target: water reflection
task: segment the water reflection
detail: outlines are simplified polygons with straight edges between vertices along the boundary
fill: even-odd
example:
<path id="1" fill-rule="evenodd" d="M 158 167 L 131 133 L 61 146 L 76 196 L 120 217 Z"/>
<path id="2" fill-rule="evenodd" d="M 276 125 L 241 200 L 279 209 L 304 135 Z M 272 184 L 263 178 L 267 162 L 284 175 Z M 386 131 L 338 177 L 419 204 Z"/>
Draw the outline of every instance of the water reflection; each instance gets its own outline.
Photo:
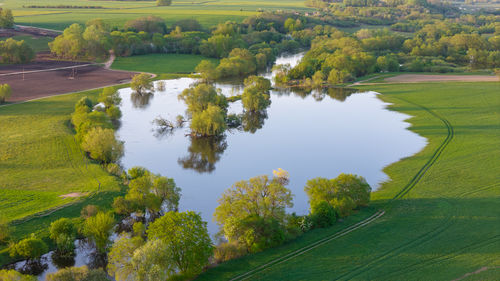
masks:
<path id="1" fill-rule="evenodd" d="M 327 96 L 334 100 L 342 102 L 346 101 L 347 98 L 353 94 L 359 92 L 359 90 L 353 88 L 337 87 L 330 87 L 319 89 L 315 89 L 296 87 L 291 88 L 278 88 L 274 90 L 276 94 L 284 96 L 295 95 L 296 97 L 300 97 L 304 99 L 309 96 L 313 97 L 315 101 L 321 102 Z"/>
<path id="2" fill-rule="evenodd" d="M 149 107 L 150 102 L 154 95 L 152 92 L 143 93 L 133 92 L 130 97 L 134 108 L 143 109 L 145 109 Z"/>
<path id="3" fill-rule="evenodd" d="M 215 169 L 215 163 L 220 160 L 221 156 L 227 148 L 226 135 L 219 135 L 221 136 L 204 137 L 200 138 L 190 137 L 190 145 L 188 149 L 188 155 L 184 157 L 178 159 L 178 163 L 185 169 L 191 169 L 196 171 L 200 173 L 212 173 Z"/>
<path id="4" fill-rule="evenodd" d="M 262 110 L 260 111 L 247 111 L 243 113 L 241 118 L 242 122 L 242 127 L 243 131 L 252 133 L 253 134 L 258 130 L 263 128 L 265 120 L 268 118 L 267 110 Z"/>

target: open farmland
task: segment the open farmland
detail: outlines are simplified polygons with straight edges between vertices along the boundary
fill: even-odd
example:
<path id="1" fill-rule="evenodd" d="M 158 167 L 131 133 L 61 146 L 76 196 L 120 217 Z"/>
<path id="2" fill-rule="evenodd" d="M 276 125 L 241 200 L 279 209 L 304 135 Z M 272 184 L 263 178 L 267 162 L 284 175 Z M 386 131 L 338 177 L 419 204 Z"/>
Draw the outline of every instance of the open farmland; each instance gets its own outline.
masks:
<path id="1" fill-rule="evenodd" d="M 384 184 L 380 189 L 372 194 L 372 208 L 386 210 L 385 214 L 365 227 L 306 251 L 312 242 L 302 244 L 298 242 L 277 249 L 231 261 L 206 272 L 198 280 L 453 280 L 465 276 L 467 280 L 494 280 L 500 265 L 497 254 L 500 250 L 500 183 L 499 171 L 500 137 L 498 128 L 500 124 L 500 82 L 484 83 L 454 83 L 371 85 L 363 88 L 380 92 L 382 100 L 393 103 L 391 109 L 415 116 L 408 120 L 413 125 L 410 129 L 427 138 L 429 142 L 425 149 L 413 156 L 391 165 L 384 170 L 392 179 Z M 329 236 L 317 234 L 315 242 Z M 330 228 L 330 236 L 334 236 L 339 230 Z M 477 275 L 467 274 L 478 271 Z M 300 252 L 286 256 L 296 251 Z"/>
<path id="2" fill-rule="evenodd" d="M 41 0 L 36 2 L 29 0 L 4 0 L 4 6 L 13 10 L 16 22 L 21 25 L 31 25 L 39 27 L 61 30 L 76 22 L 83 24 L 90 19 L 101 18 L 113 26 L 121 26 L 128 20 L 151 15 L 159 16 L 165 20 L 167 24 L 171 24 L 181 19 L 196 19 L 207 28 L 227 20 L 240 22 L 246 17 L 256 14 L 258 10 L 293 10 L 302 11 L 307 10 L 311 11 L 314 9 L 306 8 L 303 0 L 267 1 L 246 1 L 230 0 L 208 1 L 191 1 L 187 0 L 173 1 L 172 6 L 157 8 L 154 1 L 89 1 L 81 0 L 71 1 L 71 5 L 78 6 L 101 6 L 103 9 L 70 9 L 48 8 L 44 9 L 38 8 L 23 8 L 23 6 L 34 5 L 49 5 L 53 6 L 62 5 L 68 5 L 68 1 L 60 0 Z"/>

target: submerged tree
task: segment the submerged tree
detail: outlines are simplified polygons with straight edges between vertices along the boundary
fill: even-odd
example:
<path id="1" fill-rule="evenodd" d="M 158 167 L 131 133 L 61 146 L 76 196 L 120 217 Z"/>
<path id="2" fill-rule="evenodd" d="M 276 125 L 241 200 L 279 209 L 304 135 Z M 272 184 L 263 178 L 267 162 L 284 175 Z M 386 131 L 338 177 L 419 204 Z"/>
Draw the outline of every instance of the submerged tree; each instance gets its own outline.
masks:
<path id="1" fill-rule="evenodd" d="M 90 239 L 95 245 L 97 250 L 101 254 L 105 254 L 106 250 L 110 243 L 109 238 L 115 225 L 115 220 L 113 216 L 109 213 L 98 212 L 95 216 L 86 219 L 83 227 L 83 231 L 84 235 Z"/>
<path id="2" fill-rule="evenodd" d="M 135 91 L 137 93 L 142 95 L 154 90 L 154 85 L 150 79 L 150 75 L 149 75 L 145 73 L 141 73 L 141 74 L 134 75 L 130 84 L 131 85 L 131 89 Z"/>
<path id="3" fill-rule="evenodd" d="M 263 110 L 267 108 L 271 104 L 269 92 L 271 88 L 271 83 L 268 79 L 258 76 L 251 76 L 246 78 L 244 82 L 245 87 L 244 91 L 242 95 L 242 103 L 245 110 L 253 112 Z"/>

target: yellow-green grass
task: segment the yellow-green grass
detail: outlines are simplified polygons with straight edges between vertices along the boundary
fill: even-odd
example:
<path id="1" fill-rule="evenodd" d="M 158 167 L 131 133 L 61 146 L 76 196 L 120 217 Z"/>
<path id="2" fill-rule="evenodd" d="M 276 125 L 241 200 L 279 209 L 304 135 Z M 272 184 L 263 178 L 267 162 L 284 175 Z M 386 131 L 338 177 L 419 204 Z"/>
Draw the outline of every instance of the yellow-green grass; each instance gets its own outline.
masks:
<path id="1" fill-rule="evenodd" d="M 114 62 L 111 68 L 115 69 L 142 72 L 148 72 L 157 74 L 168 73 L 192 73 L 195 71 L 195 67 L 203 60 L 209 60 L 215 64 L 219 63 L 217 59 L 207 58 L 201 55 L 179 54 L 148 54 L 150 55 L 145 55 L 126 57 L 118 57 Z"/>
<path id="2" fill-rule="evenodd" d="M 169 25 L 178 20 L 190 18 L 200 21 L 206 28 L 228 20 L 241 22 L 246 17 L 257 14 L 259 10 L 301 10 L 314 10 L 305 6 L 303 0 L 269 1 L 260 0 L 256 1 L 221 0 L 209 1 L 190 1 L 186 0 L 174 1 L 171 7 L 156 7 L 154 1 L 89 1 L 81 0 L 71 1 L 70 5 L 79 6 L 101 6 L 105 9 L 66 9 L 46 8 L 42 9 L 24 8 L 22 6 L 35 5 L 69 5 L 66 0 L 41 0 L 34 2 L 30 0 L 4 0 L 4 7 L 13 9 L 16 22 L 23 25 L 30 25 L 61 30 L 75 22 L 83 24 L 90 19 L 102 18 L 113 26 L 120 27 L 128 20 L 143 16 L 154 15 L 164 18 Z"/>
<path id="3" fill-rule="evenodd" d="M 106 172 L 99 164 L 88 160 L 75 141 L 69 119 L 77 100 L 86 95 L 95 99 L 98 91 L 89 92 L 58 96 L 24 103 L 5 106 L 0 106 L 0 213 L 13 223 L 16 230 L 11 238 L 18 239 L 33 232 L 46 233 L 50 222 L 60 217 L 71 217 L 78 216 L 82 206 L 91 202 L 98 202 L 105 207 L 110 205 L 112 197 L 118 195 L 121 191 L 120 181 Z M 79 193 L 83 196 L 76 198 L 64 198 L 60 196 L 70 193 Z M 6 260 L 5 256 L 0 254 L 0 266 Z M 62 206 L 72 206 L 55 211 Z"/>
<path id="4" fill-rule="evenodd" d="M 49 50 L 48 43 L 54 40 L 50 37 L 35 37 L 27 35 L 17 35 L 19 36 L 8 37 L 4 37 L 0 38 L 0 40 L 5 40 L 8 38 L 12 38 L 19 41 L 23 40 L 36 52 L 50 51 Z"/>
<path id="5" fill-rule="evenodd" d="M 444 83 L 377 85 L 365 86 L 361 89 L 381 92 L 380 98 L 393 104 L 390 108 L 414 116 L 408 120 L 412 125 L 410 129 L 427 138 L 429 143 L 422 151 L 387 167 L 384 171 L 392 178 L 372 194 L 372 208 L 386 210 L 385 215 L 365 227 L 250 276 L 245 280 L 452 280 L 484 267 L 493 268 L 480 274 L 468 276 L 466 280 L 495 280 L 500 263 L 500 157 L 500 82 L 484 83 Z M 207 271 L 198 280 L 228 280 L 240 275 L 299 248 L 295 243 L 279 248 L 279 254 L 274 249 L 225 263 Z M 420 171 L 421 179 L 398 199 L 392 200 Z M 337 232 L 334 226 L 330 233 Z"/>

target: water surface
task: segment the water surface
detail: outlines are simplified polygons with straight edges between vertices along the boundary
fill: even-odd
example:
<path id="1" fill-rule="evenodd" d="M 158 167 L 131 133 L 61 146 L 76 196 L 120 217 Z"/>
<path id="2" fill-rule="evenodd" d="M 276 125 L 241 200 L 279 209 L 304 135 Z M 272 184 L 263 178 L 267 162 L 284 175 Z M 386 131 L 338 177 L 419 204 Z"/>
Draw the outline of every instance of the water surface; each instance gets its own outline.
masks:
<path id="1" fill-rule="evenodd" d="M 203 219 L 208 222 L 210 232 L 214 234 L 218 230 L 211 218 L 222 192 L 237 181 L 264 174 L 271 174 L 274 169 L 281 168 L 290 172 L 290 188 L 295 196 L 292 211 L 305 215 L 308 211 L 307 197 L 303 190 L 306 181 L 315 177 L 333 178 L 342 173 L 353 173 L 365 177 L 374 190 L 379 183 L 389 178 L 382 171 L 383 167 L 418 152 L 425 146 L 427 140 L 406 129 L 410 125 L 403 121 L 410 116 L 385 109 L 387 104 L 378 99 L 375 92 L 356 93 L 348 96 L 344 91 L 332 90 L 326 93 L 315 92 L 308 94 L 293 90 L 276 90 L 271 93 L 272 103 L 265 114 L 258 116 L 247 116 L 245 130 L 230 130 L 222 138 L 193 140 L 187 136 L 188 128 L 178 130 L 170 134 L 158 134 L 152 121 L 159 116 L 172 120 L 179 114 L 184 114 L 186 107 L 176 96 L 196 80 L 189 78 L 166 80 L 166 91 L 156 92 L 146 101 L 137 98 L 129 88 L 119 91 L 123 99 L 121 109 L 123 113 L 122 124 L 117 134 L 125 143 L 125 154 L 122 160 L 123 167 L 143 166 L 155 173 L 174 178 L 183 191 L 179 209 L 201 212 Z M 242 93 L 242 85 L 216 84 L 226 96 Z M 277 63 L 297 63 L 301 55 L 278 58 Z M 229 113 L 242 113 L 242 107 L 240 101 L 230 105 Z M 264 77 L 271 77 L 272 73 L 264 73 Z"/>

